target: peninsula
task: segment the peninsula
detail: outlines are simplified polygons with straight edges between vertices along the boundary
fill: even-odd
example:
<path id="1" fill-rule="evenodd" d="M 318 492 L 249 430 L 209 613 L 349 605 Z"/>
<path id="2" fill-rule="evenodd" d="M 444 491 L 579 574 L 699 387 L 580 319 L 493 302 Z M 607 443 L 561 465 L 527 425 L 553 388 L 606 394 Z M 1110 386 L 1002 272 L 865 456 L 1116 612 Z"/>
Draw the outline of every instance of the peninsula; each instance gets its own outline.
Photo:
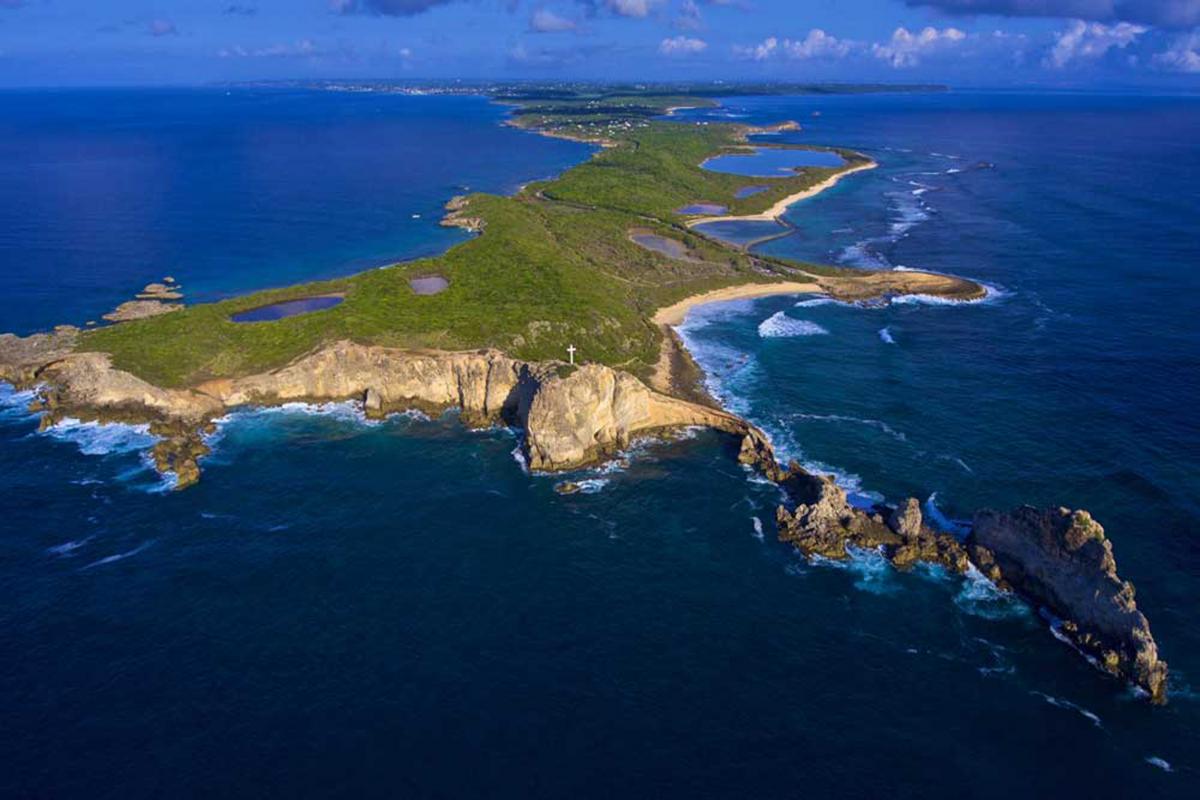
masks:
<path id="1" fill-rule="evenodd" d="M 634 437 L 686 426 L 708 426 L 737 437 L 740 460 L 785 487 L 790 500 L 777 512 L 781 538 L 806 552 L 844 559 L 850 547 L 880 548 L 900 567 L 931 560 L 961 572 L 974 568 L 1062 619 L 1061 631 L 1104 670 L 1137 683 L 1157 702 L 1166 699 L 1165 669 L 1129 584 L 1118 579 L 1109 541 L 1084 511 L 982 513 L 969 542 L 927 528 L 913 503 L 867 510 L 851 507 L 831 480 L 778 464 L 767 437 L 752 424 L 718 407 L 702 390 L 701 374 L 672 329 L 694 304 L 735 298 L 810 292 L 853 301 L 916 293 L 966 301 L 984 297 L 985 288 L 968 279 L 922 272 L 852 270 L 763 256 L 704 235 L 695 223 L 717 219 L 775 219 L 796 202 L 875 162 L 861 153 L 839 148 L 842 166 L 797 168 L 792 174 L 752 179 L 702 168 L 707 158 L 740 151 L 760 129 L 741 125 L 687 123 L 664 116 L 673 108 L 713 104 L 706 95 L 640 93 L 632 88 L 619 91 L 501 96 L 513 109 L 510 125 L 597 145 L 595 156 L 554 179 L 529 184 L 513 197 L 475 194 L 450 199 L 444 223 L 476 234 L 444 254 L 337 279 L 265 291 L 214 303 L 158 305 L 172 291 L 155 291 L 155 315 L 119 314 L 119 323 L 83 331 L 69 325 L 33 337 L 0 336 L 0 379 L 40 391 L 33 409 L 48 427 L 66 418 L 147 423 L 159 440 L 152 453 L 157 467 L 183 488 L 199 480 L 207 430 L 231 407 L 299 401 L 356 400 L 371 417 L 414 408 L 433 412 L 458 407 L 467 426 L 507 424 L 524 430 L 523 447 L 531 469 L 557 472 L 585 467 L 626 447 Z M 581 363 L 563 363 L 568 351 Z"/>

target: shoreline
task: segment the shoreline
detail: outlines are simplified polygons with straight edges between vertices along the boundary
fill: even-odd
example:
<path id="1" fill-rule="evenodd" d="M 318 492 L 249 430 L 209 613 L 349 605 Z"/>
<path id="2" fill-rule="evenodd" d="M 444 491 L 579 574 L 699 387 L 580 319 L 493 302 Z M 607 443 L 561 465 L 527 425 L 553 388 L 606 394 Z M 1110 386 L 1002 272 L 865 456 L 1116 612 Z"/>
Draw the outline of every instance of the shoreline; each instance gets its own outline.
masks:
<path id="1" fill-rule="evenodd" d="M 727 287 L 689 296 L 671 305 L 660 308 L 652 317 L 652 321 L 659 326 L 673 326 L 682 324 L 691 308 L 712 303 L 789 294 L 825 293 L 824 289 L 816 282 L 802 283 L 795 280 L 769 283 L 753 283 Z"/>
<path id="2" fill-rule="evenodd" d="M 707 304 L 790 294 L 808 294 L 825 292 L 819 284 L 793 281 L 745 284 L 718 289 L 689 296 L 675 303 L 657 310 L 650 320 L 661 330 L 662 339 L 657 360 L 647 382 L 655 391 L 711 406 L 730 413 L 725 407 L 710 396 L 705 388 L 705 372 L 687 348 L 675 328 L 683 323 L 692 308 Z"/>
<path id="3" fill-rule="evenodd" d="M 837 173 L 806 189 L 783 198 L 764 211 L 755 214 L 739 215 L 723 215 L 699 217 L 688 220 L 684 225 L 690 229 L 698 225 L 721 222 L 780 222 L 781 218 L 792 205 L 815 196 L 833 187 L 843 178 L 852 174 L 878 167 L 878 163 L 872 159 L 866 163 L 854 166 Z"/>

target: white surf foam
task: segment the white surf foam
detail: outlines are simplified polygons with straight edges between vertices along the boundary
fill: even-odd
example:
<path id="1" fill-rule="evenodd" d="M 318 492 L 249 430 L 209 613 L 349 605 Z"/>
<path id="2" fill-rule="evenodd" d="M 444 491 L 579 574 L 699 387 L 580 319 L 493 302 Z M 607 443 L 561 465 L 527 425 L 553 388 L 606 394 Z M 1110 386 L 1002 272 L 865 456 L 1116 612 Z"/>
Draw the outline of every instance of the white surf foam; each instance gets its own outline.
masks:
<path id="1" fill-rule="evenodd" d="M 74 444 L 85 455 L 103 456 L 143 451 L 152 447 L 160 440 L 150 433 L 148 424 L 135 425 L 122 423 L 83 422 L 74 418 L 65 418 L 42 433 L 57 440 Z"/>
<path id="2" fill-rule="evenodd" d="M 1098 728 L 1102 728 L 1102 722 L 1100 717 L 1094 713 L 1068 700 L 1061 698 L 1049 695 L 1043 692 L 1033 691 L 1032 694 L 1042 697 L 1048 703 L 1056 707 L 1075 711 L 1089 720 Z"/>
<path id="3" fill-rule="evenodd" d="M 0 380 L 0 415 L 6 416 L 11 415 L 25 415 L 29 406 L 37 397 L 37 390 L 18 391 L 9 383 Z"/>
<path id="4" fill-rule="evenodd" d="M 754 531 L 754 536 L 761 541 L 764 539 L 764 532 L 762 520 L 757 516 L 752 516 L 752 523 Z"/>
<path id="5" fill-rule="evenodd" d="M 69 541 L 64 543 L 47 548 L 46 552 L 61 557 L 70 557 L 75 555 L 75 551 L 83 547 L 92 540 L 93 536 L 88 536 L 82 539 Z"/>
<path id="6" fill-rule="evenodd" d="M 833 298 L 820 296 L 803 300 L 797 302 L 794 307 L 799 308 L 806 308 L 823 306 L 838 303 Z"/>
<path id="7" fill-rule="evenodd" d="M 530 471 L 528 461 L 523 451 L 523 446 L 519 443 L 511 450 L 511 455 L 524 473 L 528 475 Z"/>
<path id="8" fill-rule="evenodd" d="M 817 555 L 810 557 L 810 562 L 816 565 L 826 566 L 848 571 L 855 576 L 853 583 L 856 588 L 875 594 L 887 594 L 896 590 L 893 577 L 894 571 L 881 550 L 865 550 L 848 546 L 846 550 L 848 556 L 847 560 L 833 560 Z"/>
<path id="9" fill-rule="evenodd" d="M 963 579 L 962 587 L 955 597 L 954 602 L 959 609 L 970 615 L 990 620 L 1013 619 L 1028 615 L 1027 607 L 1011 593 L 1003 592 L 973 565 L 969 565 Z"/>
<path id="10" fill-rule="evenodd" d="M 889 327 L 884 327 L 879 330 L 878 333 L 879 338 L 885 343 L 895 345 L 896 342 L 891 332 Z"/>
<path id="11" fill-rule="evenodd" d="M 867 269 L 887 269 L 892 266 L 883 255 L 874 250 L 871 245 L 876 241 L 868 239 L 847 246 L 834 258 L 839 263 Z"/>
<path id="12" fill-rule="evenodd" d="M 1174 771 L 1170 763 L 1158 756 L 1148 756 L 1143 760 L 1148 764 L 1169 773 Z"/>
<path id="13" fill-rule="evenodd" d="M 149 540 L 140 544 L 131 550 L 124 552 L 111 555 L 90 563 L 81 568 L 81 571 L 108 564 L 128 558 L 141 552 L 150 546 L 154 540 Z"/>
<path id="14" fill-rule="evenodd" d="M 924 512 L 926 517 L 935 528 L 943 532 L 950 533 L 959 537 L 964 537 L 971 530 L 968 522 L 964 520 L 955 520 L 947 517 L 936 504 L 938 492 L 933 492 L 927 499 L 924 505 Z"/>
<path id="15" fill-rule="evenodd" d="M 985 292 L 984 297 L 971 299 L 956 299 L 918 293 L 901 295 L 891 299 L 892 304 L 903 305 L 958 306 L 982 305 L 996 302 L 1008 296 L 1009 292 L 993 285 L 979 282 Z M 893 271 L 917 271 L 907 267 L 897 266 Z"/>
<path id="16" fill-rule="evenodd" d="M 822 335 L 828 335 L 829 331 L 818 324 L 807 320 L 800 320 L 789 317 L 781 311 L 774 314 L 759 324 L 758 329 L 759 335 L 764 338 L 776 338 L 799 337 Z"/>

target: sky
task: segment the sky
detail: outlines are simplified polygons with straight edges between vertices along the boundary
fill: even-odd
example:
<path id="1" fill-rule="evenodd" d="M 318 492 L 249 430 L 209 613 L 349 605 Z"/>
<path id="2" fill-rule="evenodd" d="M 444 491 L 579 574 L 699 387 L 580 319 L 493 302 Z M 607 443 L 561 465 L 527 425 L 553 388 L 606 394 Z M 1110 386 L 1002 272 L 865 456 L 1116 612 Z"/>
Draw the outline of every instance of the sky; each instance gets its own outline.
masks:
<path id="1" fill-rule="evenodd" d="M 0 0 L 0 86 L 28 86 L 197 84 L 228 81 L 322 78 L 712 80 L 939 82 L 959 86 L 1137 87 L 1150 86 L 1200 91 L 1200 0 Z"/>

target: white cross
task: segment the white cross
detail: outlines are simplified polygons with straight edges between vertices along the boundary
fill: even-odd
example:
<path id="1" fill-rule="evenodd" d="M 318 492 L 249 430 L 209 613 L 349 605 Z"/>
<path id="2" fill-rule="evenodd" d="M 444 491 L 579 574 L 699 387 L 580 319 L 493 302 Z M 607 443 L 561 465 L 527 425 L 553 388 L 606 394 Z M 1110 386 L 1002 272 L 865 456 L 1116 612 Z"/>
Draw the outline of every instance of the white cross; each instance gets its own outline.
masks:
<path id="1" fill-rule="evenodd" d="M 577 350 L 573 344 L 568 346 L 567 350 L 569 355 L 570 363 L 572 365 L 574 365 L 574 355 Z"/>

